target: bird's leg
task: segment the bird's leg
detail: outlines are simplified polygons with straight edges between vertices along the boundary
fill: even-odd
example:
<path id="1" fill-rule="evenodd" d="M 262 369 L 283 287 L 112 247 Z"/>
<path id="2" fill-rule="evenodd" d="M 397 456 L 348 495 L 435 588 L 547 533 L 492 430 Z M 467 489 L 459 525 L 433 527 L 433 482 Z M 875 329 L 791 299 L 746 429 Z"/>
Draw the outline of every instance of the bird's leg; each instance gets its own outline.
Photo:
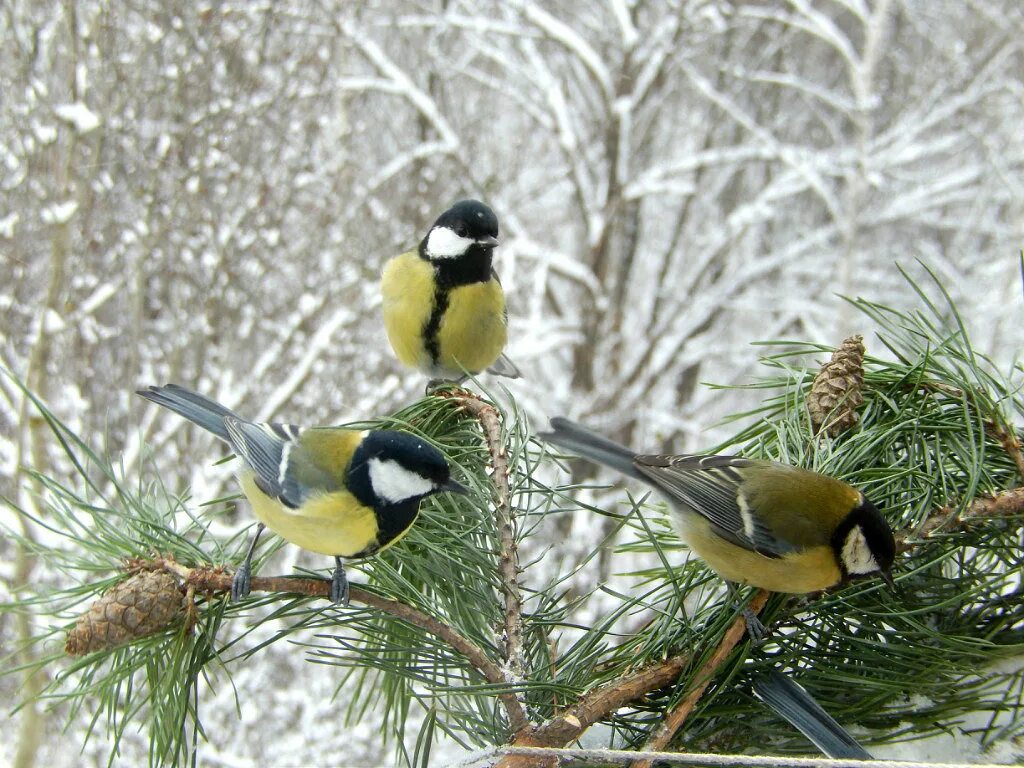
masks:
<path id="1" fill-rule="evenodd" d="M 759 645 L 767 639 L 770 634 L 768 630 L 755 613 L 748 607 L 742 608 L 742 614 L 746 623 L 747 632 L 755 644 Z"/>
<path id="2" fill-rule="evenodd" d="M 469 378 L 466 374 L 462 376 L 454 379 L 448 378 L 433 378 L 428 381 L 425 388 L 425 395 L 429 395 L 436 390 L 445 387 L 453 387 L 457 388 L 465 381 Z"/>
<path id="3" fill-rule="evenodd" d="M 330 598 L 332 602 L 345 606 L 349 605 L 349 584 L 344 569 L 342 558 L 336 555 L 335 560 L 335 568 L 332 575 L 330 587 Z"/>
<path id="4" fill-rule="evenodd" d="M 231 601 L 237 601 L 243 599 L 250 593 L 251 585 L 251 561 L 260 536 L 265 528 L 265 526 L 261 521 L 257 526 L 255 535 L 252 540 L 242 565 L 236 570 L 232 580 L 231 595 Z"/>
<path id="5" fill-rule="evenodd" d="M 759 644 L 768 638 L 769 632 L 765 626 L 758 617 L 746 604 L 743 600 L 739 592 L 738 586 L 732 582 L 727 581 L 726 584 L 731 597 L 737 606 L 746 623 L 747 632 L 751 639 L 755 644 Z"/>

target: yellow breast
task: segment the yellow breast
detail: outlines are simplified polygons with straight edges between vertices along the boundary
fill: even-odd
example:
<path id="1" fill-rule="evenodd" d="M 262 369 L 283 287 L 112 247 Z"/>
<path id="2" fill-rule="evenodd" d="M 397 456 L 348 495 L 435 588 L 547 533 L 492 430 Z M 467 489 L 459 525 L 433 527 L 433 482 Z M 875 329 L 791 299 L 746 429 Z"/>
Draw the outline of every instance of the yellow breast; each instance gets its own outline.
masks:
<path id="1" fill-rule="evenodd" d="M 502 352 L 507 342 L 507 331 L 504 296 L 501 286 L 494 278 L 486 282 L 458 286 L 449 292 L 448 307 L 441 321 L 438 333 L 439 365 L 454 372 L 464 369 L 472 373 L 481 372 L 493 364 Z"/>
<path id="2" fill-rule="evenodd" d="M 799 594 L 824 590 L 840 582 L 842 574 L 831 547 L 826 545 L 813 546 L 782 558 L 772 558 L 750 551 L 726 541 L 716 534 L 706 520 L 693 513 L 682 516 L 677 511 L 673 516 L 678 525 L 682 539 L 708 566 L 724 579 L 741 584 L 746 584 L 770 591 Z"/>
<path id="3" fill-rule="evenodd" d="M 434 304 L 434 269 L 413 250 L 388 260 L 383 272 L 381 284 L 384 326 L 390 343 L 398 359 L 404 364 L 410 367 L 425 369 L 430 367 L 431 361 L 425 347 L 423 331 L 431 315 Z"/>
<path id="4" fill-rule="evenodd" d="M 308 499 L 299 509 L 291 509 L 263 493 L 257 486 L 252 472 L 244 472 L 239 478 L 241 486 L 252 507 L 255 516 L 269 528 L 286 540 L 304 549 L 326 555 L 346 557 L 359 557 L 377 550 L 378 525 L 373 509 L 360 504 L 352 494 L 346 491 L 327 493 Z"/>

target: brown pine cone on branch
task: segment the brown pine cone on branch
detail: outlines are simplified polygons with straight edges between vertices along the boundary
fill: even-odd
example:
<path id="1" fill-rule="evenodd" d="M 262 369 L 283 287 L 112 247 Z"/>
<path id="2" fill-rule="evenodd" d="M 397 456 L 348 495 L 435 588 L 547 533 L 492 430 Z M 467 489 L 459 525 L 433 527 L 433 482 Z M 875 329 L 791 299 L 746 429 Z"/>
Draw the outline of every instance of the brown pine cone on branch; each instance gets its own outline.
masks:
<path id="1" fill-rule="evenodd" d="M 863 403 L 862 391 L 864 380 L 863 365 L 865 350 L 861 334 L 846 338 L 832 356 L 831 360 L 823 366 L 815 378 L 807 398 L 807 406 L 816 435 L 824 429 L 829 436 L 835 437 L 856 425 L 859 419 L 856 408 Z"/>
<path id="2" fill-rule="evenodd" d="M 91 605 L 88 611 L 81 616 L 67 635 L 65 650 L 69 655 L 78 656 L 101 650 L 106 650 L 160 632 L 185 615 L 185 599 L 181 588 L 173 576 L 165 572 L 150 571 L 138 573 L 115 585 Z"/>

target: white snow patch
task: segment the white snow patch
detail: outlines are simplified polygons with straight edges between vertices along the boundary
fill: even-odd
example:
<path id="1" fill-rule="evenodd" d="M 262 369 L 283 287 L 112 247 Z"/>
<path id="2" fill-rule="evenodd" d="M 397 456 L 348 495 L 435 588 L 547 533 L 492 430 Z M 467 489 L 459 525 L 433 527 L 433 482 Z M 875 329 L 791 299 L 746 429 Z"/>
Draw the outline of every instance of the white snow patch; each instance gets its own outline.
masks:
<path id="1" fill-rule="evenodd" d="M 40 215 L 43 222 L 49 224 L 64 224 L 71 220 L 78 209 L 78 202 L 74 200 L 69 200 L 62 203 L 56 203 L 43 209 Z"/>
<path id="2" fill-rule="evenodd" d="M 33 134 L 38 142 L 42 145 L 49 145 L 56 141 L 58 134 L 57 127 L 50 125 L 42 125 L 38 123 L 33 123 Z"/>
<path id="3" fill-rule="evenodd" d="M 75 73 L 76 91 L 80 94 L 84 94 L 89 90 L 90 86 L 89 69 L 85 61 L 79 61 L 76 66 Z M 83 37 L 88 38 L 88 33 L 86 32 Z"/>
<path id="4" fill-rule="evenodd" d="M 147 40 L 151 43 L 157 43 L 165 36 L 165 32 L 163 28 L 152 22 L 147 22 L 145 32 Z"/>
<path id="5" fill-rule="evenodd" d="M 52 335 L 60 332 L 66 327 L 66 323 L 54 309 L 48 308 L 44 314 L 42 321 L 42 329 L 45 334 Z"/>
<path id="6" fill-rule="evenodd" d="M 12 174 L 20 168 L 21 164 L 17 156 L 10 152 L 7 148 L 0 144 L 0 154 L 3 158 L 4 163 L 7 168 Z M 9 186 L 5 188 L 10 188 Z"/>
<path id="7" fill-rule="evenodd" d="M 49 95 L 49 91 L 45 82 L 37 78 L 33 78 L 26 92 L 26 100 L 32 105 L 37 104 L 39 99 L 33 97 L 45 98 Z"/>
<path id="8" fill-rule="evenodd" d="M 77 102 L 70 104 L 57 105 L 54 110 L 57 117 L 74 128 L 78 134 L 83 135 L 88 133 L 99 127 L 101 123 L 100 118 L 82 102 Z"/>
<path id="9" fill-rule="evenodd" d="M 0 219 L 0 237 L 10 239 L 14 237 L 15 231 L 20 219 L 20 214 L 16 212 L 12 212 Z"/>

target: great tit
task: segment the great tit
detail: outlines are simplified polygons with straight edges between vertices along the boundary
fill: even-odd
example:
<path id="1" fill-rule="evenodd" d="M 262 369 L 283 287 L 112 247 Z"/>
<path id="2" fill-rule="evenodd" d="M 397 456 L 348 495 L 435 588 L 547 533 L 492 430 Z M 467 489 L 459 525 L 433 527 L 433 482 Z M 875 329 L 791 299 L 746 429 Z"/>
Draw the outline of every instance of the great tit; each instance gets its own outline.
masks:
<path id="1" fill-rule="evenodd" d="M 892 529 L 874 505 L 861 493 L 838 479 L 781 463 L 730 456 L 700 455 L 641 455 L 564 418 L 552 418 L 552 432 L 540 434 L 543 439 L 651 485 L 667 498 L 682 539 L 706 564 L 726 580 L 775 592 L 805 593 L 823 590 L 853 577 L 877 573 L 891 585 L 890 571 L 896 551 Z"/>
<path id="2" fill-rule="evenodd" d="M 433 379 L 461 381 L 467 373 L 475 374 L 485 370 L 512 378 L 519 377 L 518 369 L 502 353 L 507 341 L 507 313 L 503 291 L 492 265 L 493 250 L 498 244 L 498 219 L 488 206 L 476 200 L 462 200 L 439 216 L 417 248 L 390 259 L 384 267 L 381 284 L 385 330 L 397 357 L 405 365 L 421 370 Z"/>
<path id="3" fill-rule="evenodd" d="M 375 554 L 398 541 L 416 521 L 421 499 L 443 491 L 466 493 L 467 489 L 451 478 L 449 465 L 441 452 L 425 441 L 410 434 L 391 430 L 365 431 L 340 427 L 305 428 L 286 424 L 248 422 L 211 399 L 174 384 L 137 391 L 139 395 L 178 414 L 226 441 L 246 465 L 239 473 L 239 482 L 260 524 L 242 566 L 236 571 L 232 586 L 232 599 L 240 599 L 250 592 L 251 560 L 260 535 L 265 526 L 303 549 L 335 557 L 330 593 L 333 602 L 347 604 L 349 588 L 341 558 L 360 558 Z"/>

